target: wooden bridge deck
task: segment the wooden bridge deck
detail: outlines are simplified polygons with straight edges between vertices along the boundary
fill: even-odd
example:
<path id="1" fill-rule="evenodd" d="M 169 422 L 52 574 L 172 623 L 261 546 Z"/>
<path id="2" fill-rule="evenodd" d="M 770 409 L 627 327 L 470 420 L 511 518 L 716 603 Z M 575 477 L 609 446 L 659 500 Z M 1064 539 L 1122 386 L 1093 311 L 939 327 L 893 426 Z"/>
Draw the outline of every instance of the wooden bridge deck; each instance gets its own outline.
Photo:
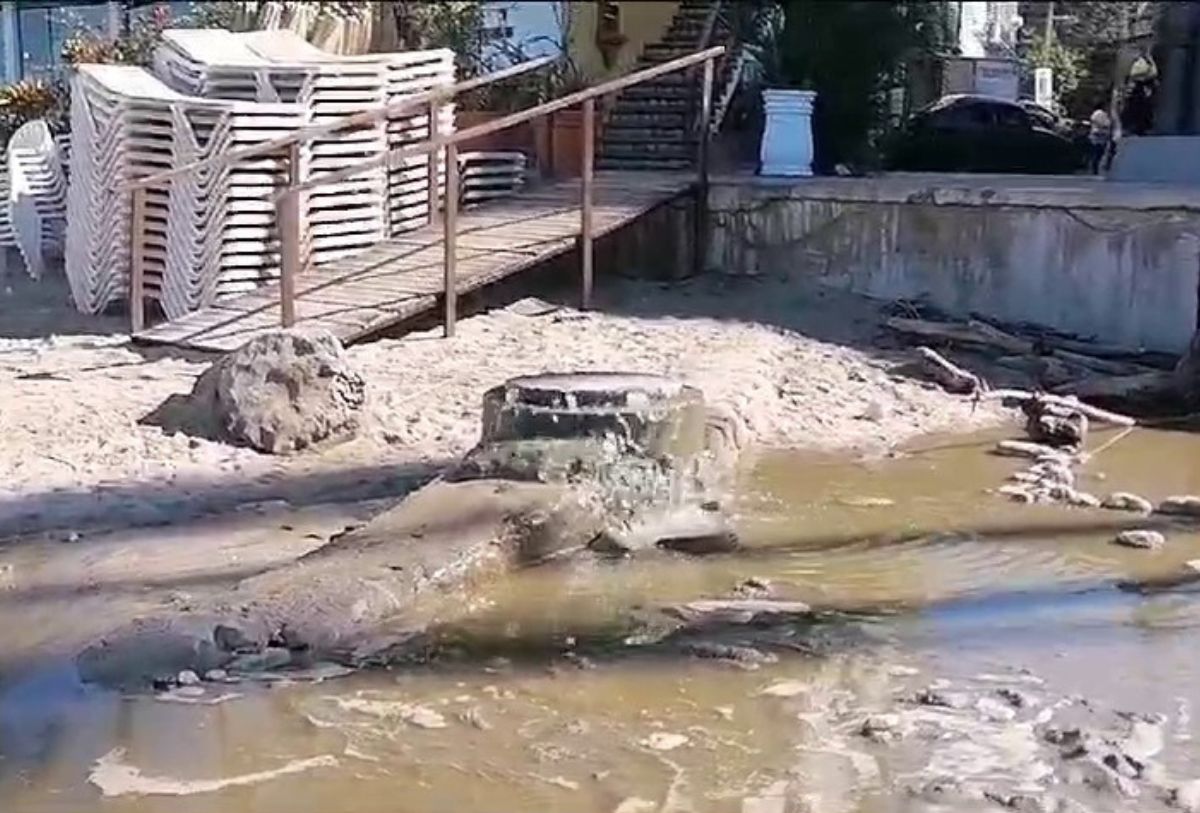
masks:
<path id="1" fill-rule="evenodd" d="M 326 328 L 347 344 L 438 307 L 443 289 L 443 243 L 440 223 L 389 239 L 360 254 L 309 269 L 296 280 L 296 328 Z M 579 179 L 532 187 L 515 195 L 458 213 L 456 272 L 459 295 L 500 280 L 575 248 L 580 230 L 580 184 Z M 278 284 L 272 284 L 149 328 L 135 335 L 137 341 L 212 351 L 229 351 L 259 334 L 280 327 L 280 294 Z M 694 173 L 622 172 L 597 172 L 594 179 L 593 232 L 598 237 L 629 223 L 646 212 L 686 191 L 695 181 Z"/>

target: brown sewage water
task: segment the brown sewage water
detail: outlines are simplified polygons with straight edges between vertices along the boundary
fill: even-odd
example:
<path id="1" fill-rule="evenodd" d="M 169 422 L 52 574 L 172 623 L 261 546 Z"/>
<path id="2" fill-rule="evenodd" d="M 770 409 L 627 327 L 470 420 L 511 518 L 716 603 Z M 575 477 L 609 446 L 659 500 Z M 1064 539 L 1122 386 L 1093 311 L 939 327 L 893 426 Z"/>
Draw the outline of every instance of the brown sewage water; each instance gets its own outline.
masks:
<path id="1" fill-rule="evenodd" d="M 1079 797 L 1096 809 L 1165 810 L 1166 791 L 1149 787 L 1137 797 L 1088 798 L 1094 789 L 1061 784 L 1033 728 L 1074 709 L 1160 715 L 1168 743 L 1158 758 L 1178 780 L 1200 776 L 1193 709 L 1199 702 L 1200 594 L 1183 589 L 1146 595 L 1116 589 L 1116 581 L 1167 576 L 1200 556 L 1200 533 L 1173 527 L 1161 552 L 1128 550 L 1108 541 L 1130 515 L 1050 506 L 1018 506 L 986 493 L 1020 465 L 985 453 L 994 437 L 922 443 L 915 454 L 866 464 L 796 453 L 769 455 L 745 476 L 733 505 L 746 552 L 697 560 L 657 556 L 615 563 L 571 562 L 526 571 L 481 593 L 443 632 L 444 655 L 433 664 L 374 671 L 319 683 L 208 685 L 198 697 L 127 697 L 78 686 L 67 668 L 51 668 L 3 688 L 0 697 L 0 810 L 34 813 L 81 811 L 204 813 L 383 811 L 739 811 L 743 813 L 996 809 L 981 801 L 932 809 L 907 791 L 936 777 L 952 777 L 973 787 Z M 775 663 L 734 663 L 693 657 L 678 647 L 638 645 L 638 623 L 654 606 L 726 593 L 749 578 L 768 579 L 780 595 L 830 610 L 812 623 L 732 632 L 719 639 L 773 654 Z M 1129 490 L 1154 498 L 1200 491 L 1200 435 L 1146 430 L 1123 439 L 1083 469 L 1082 486 L 1094 491 Z M 899 711 L 923 732 L 891 745 L 858 736 L 866 715 Z M 967 711 L 915 707 L 904 700 L 930 684 L 971 699 Z M 1022 692 L 1026 707 L 1002 713 L 986 705 L 999 687 Z"/>

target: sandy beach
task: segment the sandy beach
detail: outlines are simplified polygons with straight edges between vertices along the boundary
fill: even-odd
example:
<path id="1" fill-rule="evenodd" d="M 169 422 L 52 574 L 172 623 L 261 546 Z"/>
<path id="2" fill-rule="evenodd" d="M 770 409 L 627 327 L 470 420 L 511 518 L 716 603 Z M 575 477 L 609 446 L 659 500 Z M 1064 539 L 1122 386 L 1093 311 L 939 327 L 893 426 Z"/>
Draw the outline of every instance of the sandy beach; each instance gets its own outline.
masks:
<path id="1" fill-rule="evenodd" d="M 709 401 L 734 409 L 746 423 L 753 447 L 840 449 L 876 456 L 920 434 L 978 428 L 1004 420 L 1003 410 L 947 395 L 935 387 L 894 372 L 903 354 L 880 349 L 879 303 L 792 281 L 736 280 L 712 276 L 670 286 L 650 282 L 614 281 L 603 288 L 600 308 L 589 313 L 522 302 L 463 319 L 454 340 L 444 341 L 437 329 L 352 346 L 348 353 L 367 381 L 369 414 L 359 438 L 339 446 L 291 457 L 276 457 L 165 431 L 142 420 L 171 395 L 188 392 L 209 361 L 204 356 L 132 345 L 116 317 L 84 318 L 67 310 L 51 279 L 9 291 L 0 311 L 0 535 L 87 525 L 160 524 L 179 516 L 277 499 L 301 503 L 402 493 L 470 448 L 477 438 L 482 393 L 512 376 L 551 371 L 617 370 L 675 375 L 702 389 Z"/>

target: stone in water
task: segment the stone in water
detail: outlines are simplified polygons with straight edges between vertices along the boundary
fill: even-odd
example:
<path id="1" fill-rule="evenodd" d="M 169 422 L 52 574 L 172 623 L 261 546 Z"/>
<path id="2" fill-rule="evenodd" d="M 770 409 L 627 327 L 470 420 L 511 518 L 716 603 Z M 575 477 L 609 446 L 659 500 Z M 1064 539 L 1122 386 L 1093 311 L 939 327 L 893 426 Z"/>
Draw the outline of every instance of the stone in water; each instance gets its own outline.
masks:
<path id="1" fill-rule="evenodd" d="M 1137 495 L 1125 492 L 1116 492 L 1107 496 L 1102 502 L 1102 507 L 1114 510 L 1130 511 L 1144 513 L 1152 513 L 1153 507 L 1150 501 Z"/>
<path id="2" fill-rule="evenodd" d="M 1174 515 L 1196 517 L 1200 517 L 1200 497 L 1188 495 L 1169 497 L 1161 502 L 1158 507 L 1159 513 Z"/>
<path id="3" fill-rule="evenodd" d="M 687 744 L 689 740 L 687 736 L 681 734 L 664 732 L 657 732 L 650 735 L 642 741 L 643 745 L 657 751 L 670 751 Z"/>
<path id="4" fill-rule="evenodd" d="M 783 681 L 772 685 L 761 691 L 760 694 L 767 696 L 788 698 L 804 693 L 808 690 L 808 685 L 800 681 Z"/>
<path id="5" fill-rule="evenodd" d="M 1161 548 L 1165 543 L 1165 538 L 1162 533 L 1151 530 L 1130 530 L 1119 533 L 1113 542 L 1126 547 L 1153 550 Z"/>

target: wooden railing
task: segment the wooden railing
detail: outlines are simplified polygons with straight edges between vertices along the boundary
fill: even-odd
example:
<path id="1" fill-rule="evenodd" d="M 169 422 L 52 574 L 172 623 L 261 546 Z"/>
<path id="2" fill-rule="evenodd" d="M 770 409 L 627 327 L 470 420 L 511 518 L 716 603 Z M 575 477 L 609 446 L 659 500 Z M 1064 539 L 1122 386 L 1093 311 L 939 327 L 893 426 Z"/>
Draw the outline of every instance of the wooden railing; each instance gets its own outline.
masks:
<path id="1" fill-rule="evenodd" d="M 443 218 L 443 273 L 444 335 L 454 336 L 457 313 L 457 296 L 455 267 L 458 196 L 458 144 L 522 124 L 581 104 L 582 114 L 580 228 L 581 305 L 585 310 L 591 306 L 594 280 L 592 206 L 593 202 L 596 99 L 677 71 L 702 66 L 701 105 L 697 134 L 697 197 L 704 210 L 708 186 L 709 118 L 714 77 L 714 61 L 725 53 L 724 47 L 718 46 L 635 72 L 485 123 L 449 134 L 434 134 L 426 141 L 396 149 L 373 159 L 290 186 L 277 197 L 279 211 L 299 212 L 303 194 L 325 185 L 349 179 L 362 172 L 406 158 L 445 151 L 446 175 Z M 290 216 L 281 235 L 284 259 L 280 289 L 282 323 L 286 327 L 294 323 L 294 301 L 295 279 L 302 271 L 301 252 L 303 237 L 298 218 Z M 703 221 L 696 217 L 692 259 L 698 268 L 703 259 Z"/>
<path id="2" fill-rule="evenodd" d="M 430 89 L 382 106 L 368 109 L 323 124 L 300 128 L 285 135 L 175 168 L 132 180 L 125 187 L 131 195 L 130 250 L 131 254 L 129 289 L 131 329 L 136 333 L 144 328 L 145 268 L 143 236 L 145 223 L 147 190 L 204 169 L 215 170 L 248 158 L 282 154 L 286 157 L 289 187 L 305 180 L 299 176 L 301 146 L 316 139 L 367 126 L 401 115 L 416 113 L 428 108 L 431 135 L 435 135 L 440 107 L 460 94 L 542 68 L 557 61 L 558 57 L 548 56 L 522 62 L 506 68 L 454 84 Z M 435 210 L 437 187 L 436 178 L 431 178 L 430 213 Z M 284 227 L 285 218 L 294 214 L 277 208 L 280 229 Z M 286 321 L 291 325 L 294 315 Z"/>
<path id="3" fill-rule="evenodd" d="M 303 196 L 313 190 L 407 158 L 429 155 L 431 168 L 438 164 L 432 157 L 443 149 L 446 173 L 442 221 L 444 250 L 443 271 L 444 334 L 453 337 L 457 318 L 456 253 L 457 220 L 459 193 L 458 145 L 578 105 L 582 105 L 581 218 L 580 252 L 581 262 L 581 306 L 586 309 L 591 307 L 594 279 L 592 206 L 593 200 L 596 99 L 671 73 L 702 66 L 701 106 L 697 130 L 697 198 L 703 211 L 708 189 L 709 120 L 714 77 L 714 61 L 726 52 L 720 45 L 635 72 L 476 126 L 446 134 L 436 132 L 440 105 L 461 92 L 547 64 L 551 59 L 535 60 L 473 80 L 419 94 L 387 107 L 356 114 L 341 122 L 303 130 L 275 140 L 226 154 L 224 162 L 286 149 L 289 153 L 287 187 L 275 197 L 281 248 L 280 297 L 281 325 L 288 328 L 295 323 L 295 285 L 305 266 Z M 428 104 L 432 132 L 426 141 L 398 148 L 352 166 L 309 179 L 300 178 L 300 145 L 319 136 L 362 125 L 384 116 L 413 111 Z M 135 332 L 141 329 L 144 320 L 142 263 L 140 257 L 140 218 L 144 216 L 144 195 L 146 188 L 218 161 L 212 159 L 138 180 L 132 185 L 134 220 L 133 264 L 131 275 L 131 316 Z M 695 218 L 693 260 L 698 268 L 702 260 L 703 222 L 700 216 Z M 429 216 L 434 220 L 439 193 L 435 172 L 431 172 L 429 191 Z"/>

